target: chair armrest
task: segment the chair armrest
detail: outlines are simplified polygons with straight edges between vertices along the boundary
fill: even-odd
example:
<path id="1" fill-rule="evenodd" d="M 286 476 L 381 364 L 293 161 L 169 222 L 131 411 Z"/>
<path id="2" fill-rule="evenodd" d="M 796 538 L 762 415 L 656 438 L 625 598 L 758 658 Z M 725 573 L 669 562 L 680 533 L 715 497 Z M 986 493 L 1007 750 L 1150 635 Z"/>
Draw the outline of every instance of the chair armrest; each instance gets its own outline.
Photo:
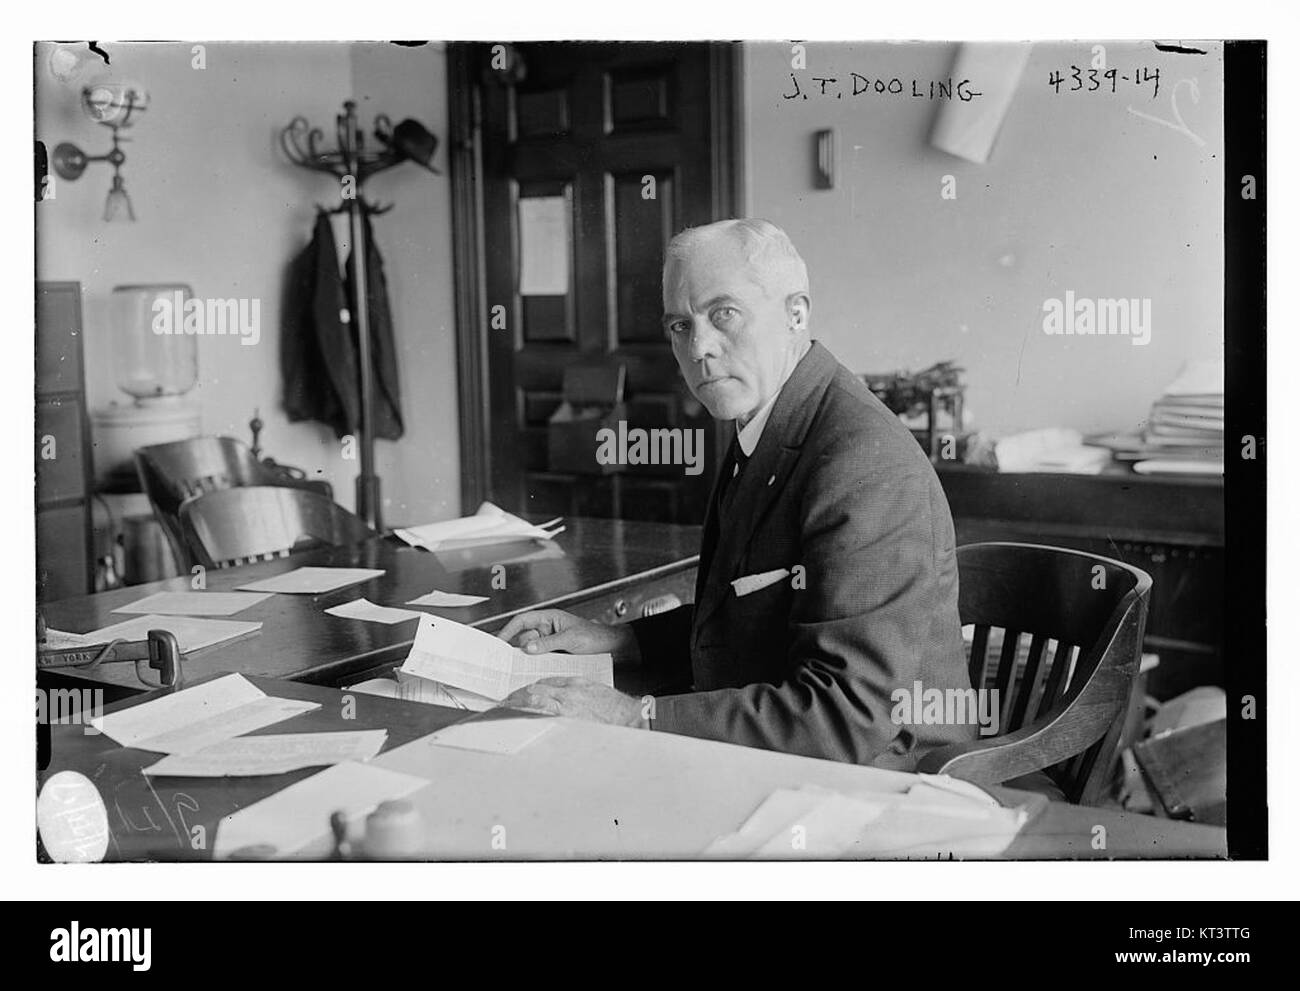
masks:
<path id="1" fill-rule="evenodd" d="M 1069 721 L 1075 723 L 1067 732 L 1064 717 L 1070 714 L 1067 705 L 1045 718 L 1014 732 L 970 743 L 953 744 L 928 752 L 918 763 L 917 770 L 923 773 L 948 774 L 976 784 L 993 785 L 1050 767 L 1077 755 L 1102 737 L 1108 729 L 1109 720 L 1096 721 L 1091 727 L 1084 718 Z"/>

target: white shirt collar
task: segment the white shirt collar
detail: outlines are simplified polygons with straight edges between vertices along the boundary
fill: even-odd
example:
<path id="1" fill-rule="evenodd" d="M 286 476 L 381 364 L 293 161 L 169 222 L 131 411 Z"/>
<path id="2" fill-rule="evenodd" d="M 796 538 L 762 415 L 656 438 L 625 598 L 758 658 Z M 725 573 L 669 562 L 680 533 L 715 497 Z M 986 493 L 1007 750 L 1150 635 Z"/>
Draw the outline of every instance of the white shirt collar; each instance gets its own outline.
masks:
<path id="1" fill-rule="evenodd" d="M 759 442 L 767 422 L 785 384 L 806 355 L 811 346 L 810 342 L 806 342 L 798 360 L 793 363 L 773 395 L 745 426 L 737 429 L 738 443 L 746 458 L 751 457 Z"/>
<path id="2" fill-rule="evenodd" d="M 780 394 L 780 388 L 776 393 L 743 428 L 739 428 L 737 432 L 739 446 L 746 457 L 750 457 L 756 448 L 776 401 Z"/>

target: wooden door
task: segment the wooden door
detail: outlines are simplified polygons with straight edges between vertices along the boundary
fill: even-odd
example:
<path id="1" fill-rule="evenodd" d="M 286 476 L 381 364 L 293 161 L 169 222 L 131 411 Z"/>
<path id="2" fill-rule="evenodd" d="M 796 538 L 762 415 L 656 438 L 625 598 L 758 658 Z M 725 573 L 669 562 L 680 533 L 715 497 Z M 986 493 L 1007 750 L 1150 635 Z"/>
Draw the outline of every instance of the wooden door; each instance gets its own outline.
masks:
<path id="1" fill-rule="evenodd" d="M 460 86 L 473 86 L 472 113 L 476 116 L 477 161 L 469 163 L 481 178 L 481 313 L 461 331 L 462 386 L 466 375 L 466 333 L 481 335 L 473 351 L 486 358 L 481 378 L 486 396 L 462 388 L 462 402 L 481 402 L 488 457 L 473 449 L 464 462 L 486 479 L 486 497 L 513 511 L 700 523 L 716 466 L 714 427 L 707 413 L 686 391 L 662 328 L 661 271 L 664 245 L 675 232 L 732 214 L 730 112 L 729 48 L 705 43 L 537 43 L 514 46 L 458 45 L 451 61 L 453 133 Z M 592 447 L 590 473 L 558 469 L 548 456 L 548 421 L 561 402 L 565 369 L 578 362 L 625 366 L 627 428 L 701 430 L 706 448 L 703 471 L 690 476 L 683 465 L 630 465 L 619 473 L 600 475 Z M 475 433 L 462 430 L 462 446 L 475 444 Z"/>

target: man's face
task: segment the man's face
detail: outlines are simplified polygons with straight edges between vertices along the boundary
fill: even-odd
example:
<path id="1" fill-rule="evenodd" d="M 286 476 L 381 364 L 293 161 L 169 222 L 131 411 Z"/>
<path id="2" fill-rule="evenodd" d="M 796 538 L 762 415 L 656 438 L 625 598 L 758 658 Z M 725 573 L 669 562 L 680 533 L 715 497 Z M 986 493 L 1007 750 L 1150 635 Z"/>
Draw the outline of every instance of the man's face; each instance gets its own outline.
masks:
<path id="1" fill-rule="evenodd" d="M 737 244 L 722 236 L 697 245 L 686 259 L 669 265 L 664 278 L 664 324 L 677 361 L 690 391 L 717 420 L 746 419 L 759 410 L 781 385 L 795 340 L 785 294 L 775 287 L 761 288 Z"/>

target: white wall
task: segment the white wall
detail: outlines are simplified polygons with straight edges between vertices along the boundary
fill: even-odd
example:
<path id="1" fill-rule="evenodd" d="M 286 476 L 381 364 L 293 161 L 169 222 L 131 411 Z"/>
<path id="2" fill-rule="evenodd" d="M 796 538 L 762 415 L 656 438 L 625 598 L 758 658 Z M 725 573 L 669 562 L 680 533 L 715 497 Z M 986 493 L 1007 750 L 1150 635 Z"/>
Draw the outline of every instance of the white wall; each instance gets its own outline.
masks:
<path id="1" fill-rule="evenodd" d="M 113 285 L 136 282 L 186 281 L 198 296 L 261 298 L 263 333 L 259 346 L 243 346 L 235 338 L 199 337 L 200 382 L 191 394 L 202 406 L 204 432 L 249 439 L 248 421 L 260 406 L 265 453 L 332 482 L 339 503 L 352 507 L 357 462 L 345 460 L 331 430 L 316 423 L 289 424 L 280 406 L 279 325 L 285 268 L 310 237 L 315 203 L 337 203 L 337 187 L 330 178 L 290 166 L 278 148 L 278 131 L 299 113 L 323 129 L 332 146 L 335 116 L 346 98 L 356 98 L 367 131 L 375 112 L 416 117 L 442 138 L 446 132 L 444 53 L 437 45 L 411 51 L 381 44 L 208 43 L 205 70 L 191 68 L 190 44 L 105 44 L 112 67 L 92 66 L 68 86 L 48 74 L 44 45 L 36 54 L 36 135 L 50 147 L 67 139 L 94 154 L 108 149 L 109 133 L 86 118 L 78 106 L 80 86 L 104 78 L 136 80 L 151 93 L 151 106 L 131 134 L 123 173 L 138 222 L 106 225 L 100 218 L 111 175 L 106 165 L 92 165 L 75 184 L 58 180 L 57 197 L 38 206 L 37 273 L 41 280 L 76 280 L 83 286 L 88 398 L 92 408 L 125 398 L 115 387 L 106 303 Z M 399 209 L 374 221 L 389 276 L 409 435 L 400 446 L 380 441 L 377 460 L 386 498 L 385 523 L 412 522 L 456 514 L 458 502 L 455 375 L 448 182 L 408 164 L 366 185 L 369 197 L 397 201 Z"/>
<path id="2" fill-rule="evenodd" d="M 440 140 L 433 163 L 443 174 L 440 178 L 410 163 L 379 175 L 367 185 L 372 201 L 395 204 L 394 209 L 374 220 L 376 241 L 383 255 L 397 342 L 406 432 L 401 442 L 377 442 L 377 470 L 383 480 L 386 523 L 422 522 L 459 515 L 459 451 L 450 188 L 448 176 L 446 73 L 445 49 L 440 42 L 415 49 L 383 43 L 359 43 L 352 46 L 353 88 L 360 116 L 369 122 L 376 113 L 386 113 L 395 125 L 408 116 L 423 122 Z"/>
<path id="3" fill-rule="evenodd" d="M 745 45 L 747 212 L 783 225 L 806 258 L 813 282 L 813 331 L 854 372 L 914 369 L 951 357 L 964 366 L 977 427 L 1003 432 L 1048 425 L 1072 426 L 1085 431 L 1132 429 L 1146 417 L 1151 402 L 1187 358 L 1222 353 L 1222 46 L 1208 44 L 1208 56 L 1161 54 L 1149 44 L 1107 43 L 1108 64 L 1124 73 L 1140 65 L 1161 69 L 1160 95 L 1150 100 L 1151 86 L 1110 93 L 1069 93 L 1068 65 L 1089 65 L 1092 44 L 1036 45 L 987 165 L 975 165 L 937 150 L 927 142 L 938 104 L 908 96 L 870 95 L 784 100 L 791 87 L 790 45 L 765 43 Z M 838 77 L 851 93 L 851 74 L 908 80 L 947 79 L 956 47 L 948 44 L 809 44 L 803 90 L 811 76 Z M 1068 289 L 1086 297 L 1151 297 L 1154 326 L 1150 345 L 1135 348 L 1128 338 L 1048 337 L 1042 332 L 1042 303 Z M 839 181 L 832 191 L 812 188 L 813 133 L 824 127 L 837 132 Z M 1170 95 L 1178 78 L 1197 82 L 1199 103 L 1182 86 L 1178 110 L 1206 145 L 1129 113 L 1127 107 L 1171 119 Z M 956 177 L 958 198 L 944 202 L 939 193 L 944 174 Z M 1059 97 L 1046 84 L 1054 67 L 1067 71 Z"/>

